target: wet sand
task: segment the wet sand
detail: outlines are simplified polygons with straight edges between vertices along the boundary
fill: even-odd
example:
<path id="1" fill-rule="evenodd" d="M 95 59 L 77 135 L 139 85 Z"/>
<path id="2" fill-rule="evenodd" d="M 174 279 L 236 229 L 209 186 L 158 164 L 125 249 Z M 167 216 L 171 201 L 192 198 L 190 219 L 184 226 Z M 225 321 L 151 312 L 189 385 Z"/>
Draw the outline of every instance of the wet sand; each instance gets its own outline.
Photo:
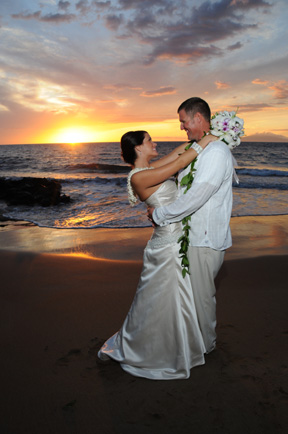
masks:
<path id="1" fill-rule="evenodd" d="M 218 342 L 216 351 L 207 356 L 205 365 L 192 369 L 189 380 L 153 381 L 134 377 L 125 373 L 116 362 L 98 363 L 96 355 L 101 344 L 120 327 L 130 306 L 141 270 L 143 249 L 152 229 L 114 230 L 51 230 L 21 223 L 3 222 L 0 232 L 0 322 L 1 356 L 0 360 L 1 390 L 0 423 L 2 433 L 9 434 L 51 434 L 138 433 L 253 434 L 287 433 L 288 372 L 287 273 L 287 246 L 288 216 L 274 217 L 232 218 L 233 247 L 227 252 L 224 264 L 217 278 L 217 326 Z"/>

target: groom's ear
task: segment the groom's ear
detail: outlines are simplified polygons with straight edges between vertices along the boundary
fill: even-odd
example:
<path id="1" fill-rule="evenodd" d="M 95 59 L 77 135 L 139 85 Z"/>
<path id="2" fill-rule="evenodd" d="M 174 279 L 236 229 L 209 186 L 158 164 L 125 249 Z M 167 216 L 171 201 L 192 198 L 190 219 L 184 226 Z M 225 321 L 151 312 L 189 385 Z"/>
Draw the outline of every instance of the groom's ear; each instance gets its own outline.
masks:
<path id="1" fill-rule="evenodd" d="M 202 124 L 202 123 L 204 119 L 203 115 L 199 112 L 197 112 L 194 117 L 194 121 L 198 123 L 198 124 Z"/>

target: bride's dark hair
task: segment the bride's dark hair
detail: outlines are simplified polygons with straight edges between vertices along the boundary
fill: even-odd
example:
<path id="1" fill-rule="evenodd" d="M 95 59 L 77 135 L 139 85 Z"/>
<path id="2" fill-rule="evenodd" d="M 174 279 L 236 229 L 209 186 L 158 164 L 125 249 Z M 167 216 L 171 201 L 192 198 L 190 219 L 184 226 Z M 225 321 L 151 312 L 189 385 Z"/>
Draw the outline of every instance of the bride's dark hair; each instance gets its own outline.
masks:
<path id="1" fill-rule="evenodd" d="M 121 143 L 121 155 L 124 161 L 130 165 L 134 165 L 137 155 L 135 149 L 135 147 L 141 145 L 143 142 L 145 137 L 146 131 L 130 131 L 122 135 L 120 145 Z"/>

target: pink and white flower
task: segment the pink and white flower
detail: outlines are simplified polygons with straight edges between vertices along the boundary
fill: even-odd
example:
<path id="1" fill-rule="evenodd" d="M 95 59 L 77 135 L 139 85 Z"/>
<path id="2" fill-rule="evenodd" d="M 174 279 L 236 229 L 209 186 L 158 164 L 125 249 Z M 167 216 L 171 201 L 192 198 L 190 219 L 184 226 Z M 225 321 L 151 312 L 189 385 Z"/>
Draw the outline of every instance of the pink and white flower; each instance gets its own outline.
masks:
<path id="1" fill-rule="evenodd" d="M 214 135 L 219 137 L 219 139 L 225 142 L 231 150 L 238 146 L 241 142 L 240 137 L 244 135 L 244 120 L 238 117 L 235 111 L 230 112 L 226 111 L 223 111 L 212 116 L 211 121 L 211 127 L 210 132 Z"/>

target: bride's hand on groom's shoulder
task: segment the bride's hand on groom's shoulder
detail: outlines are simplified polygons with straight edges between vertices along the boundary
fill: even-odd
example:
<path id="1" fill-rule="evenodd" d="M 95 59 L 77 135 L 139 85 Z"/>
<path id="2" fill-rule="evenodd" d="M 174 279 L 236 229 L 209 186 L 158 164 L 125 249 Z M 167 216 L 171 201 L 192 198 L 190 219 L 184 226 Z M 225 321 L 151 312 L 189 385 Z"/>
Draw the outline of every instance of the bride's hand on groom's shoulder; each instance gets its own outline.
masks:
<path id="1" fill-rule="evenodd" d="M 206 135 L 202 137 L 198 143 L 203 149 L 210 143 L 213 141 L 217 140 L 218 138 L 218 137 L 211 134 L 206 134 Z"/>

